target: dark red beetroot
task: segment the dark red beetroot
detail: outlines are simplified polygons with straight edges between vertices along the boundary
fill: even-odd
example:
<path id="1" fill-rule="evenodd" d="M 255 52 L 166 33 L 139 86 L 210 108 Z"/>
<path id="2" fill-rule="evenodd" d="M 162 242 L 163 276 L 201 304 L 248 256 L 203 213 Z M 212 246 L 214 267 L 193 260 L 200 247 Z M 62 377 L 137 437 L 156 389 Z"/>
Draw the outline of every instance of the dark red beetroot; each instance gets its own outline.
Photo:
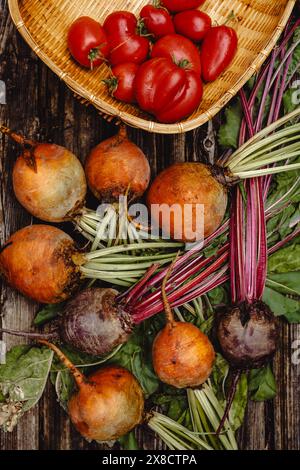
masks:
<path id="1" fill-rule="evenodd" d="M 226 308 L 219 316 L 217 320 L 217 335 L 222 352 L 232 367 L 240 369 L 248 369 L 261 367 L 270 361 L 276 350 L 278 341 L 279 333 L 277 322 L 273 314 L 268 307 L 262 302 L 256 302 L 250 305 L 246 303 L 230 308 Z"/>
<path id="2" fill-rule="evenodd" d="M 49 333 L 42 334 L 38 333 L 20 332 L 13 330 L 0 329 L 0 331 L 17 336 L 23 336 L 34 339 L 55 341 L 62 342 L 84 353 L 96 356 L 105 355 L 109 353 L 116 347 L 128 341 L 133 329 L 134 324 L 129 314 L 123 310 L 121 304 L 117 304 L 116 297 L 118 294 L 117 290 L 106 288 L 91 288 L 82 291 L 76 295 L 66 305 L 59 319 L 52 322 Z"/>
<path id="3" fill-rule="evenodd" d="M 73 376 L 77 386 L 77 390 L 70 399 L 68 405 L 68 410 L 70 418 L 75 427 L 81 435 L 90 441 L 95 440 L 101 442 L 116 440 L 126 434 L 142 422 L 144 407 L 144 399 L 143 392 L 139 384 L 135 378 L 130 372 L 123 368 L 118 366 L 109 366 L 98 370 L 88 377 L 84 376 L 55 345 L 41 339 L 40 343 L 45 345 L 54 351 L 57 355 L 62 363 L 69 369 Z"/>
<path id="4" fill-rule="evenodd" d="M 133 330 L 133 324 L 129 314 L 122 309 L 121 305 L 116 302 L 117 291 L 112 289 L 105 289 L 97 288 L 84 290 L 67 303 L 62 316 L 59 322 L 59 326 L 56 331 L 58 332 L 62 341 L 83 352 L 93 355 L 104 355 L 110 352 L 117 346 L 126 342 Z"/>

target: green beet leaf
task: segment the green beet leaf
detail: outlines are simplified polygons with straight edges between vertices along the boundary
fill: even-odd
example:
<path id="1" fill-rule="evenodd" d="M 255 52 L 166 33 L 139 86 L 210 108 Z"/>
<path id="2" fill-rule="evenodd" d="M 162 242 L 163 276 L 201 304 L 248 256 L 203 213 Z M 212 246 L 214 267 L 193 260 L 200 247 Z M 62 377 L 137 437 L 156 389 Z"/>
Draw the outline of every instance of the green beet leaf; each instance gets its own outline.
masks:
<path id="1" fill-rule="evenodd" d="M 279 274 L 269 274 L 267 281 L 267 286 L 276 291 L 285 295 L 296 296 L 300 296 L 300 271 L 295 272 L 290 272 Z"/>
<path id="2" fill-rule="evenodd" d="M 276 252 L 269 257 L 268 265 L 268 269 L 269 273 L 284 273 L 295 272 L 300 270 L 300 244 L 294 242 L 293 244 Z"/>
<path id="3" fill-rule="evenodd" d="M 65 304 L 66 303 L 62 303 L 58 304 L 53 304 L 46 305 L 43 309 L 38 312 L 33 322 L 35 326 L 41 326 L 57 317 L 62 310 Z"/>
<path id="4" fill-rule="evenodd" d="M 239 134 L 242 118 L 242 111 L 241 106 L 239 101 L 226 108 L 225 113 L 225 123 L 221 125 L 218 134 L 218 140 L 220 145 L 225 148 L 238 148 L 238 140 Z"/>
<path id="5" fill-rule="evenodd" d="M 291 323 L 300 323 L 300 302 L 298 299 L 290 298 L 266 286 L 263 297 L 263 301 L 268 305 L 275 316 L 283 316 Z"/>
<path id="6" fill-rule="evenodd" d="M 6 431 L 12 431 L 21 416 L 38 402 L 42 395 L 48 378 L 53 358 L 53 352 L 46 348 L 39 348 L 27 346 L 17 346 L 7 353 L 6 360 L 6 364 L 0 366 L 0 388 L 1 392 L 0 415 L 0 425 Z"/>
<path id="7" fill-rule="evenodd" d="M 133 431 L 130 432 L 130 433 L 124 436 L 119 439 L 119 442 L 123 450 L 140 450 L 135 436 L 135 432 Z"/>
<path id="8" fill-rule="evenodd" d="M 260 369 L 254 369 L 250 371 L 248 379 L 248 385 L 250 394 L 250 398 L 254 401 L 260 401 L 271 400 L 276 396 L 277 390 L 276 382 L 270 365 Z"/>

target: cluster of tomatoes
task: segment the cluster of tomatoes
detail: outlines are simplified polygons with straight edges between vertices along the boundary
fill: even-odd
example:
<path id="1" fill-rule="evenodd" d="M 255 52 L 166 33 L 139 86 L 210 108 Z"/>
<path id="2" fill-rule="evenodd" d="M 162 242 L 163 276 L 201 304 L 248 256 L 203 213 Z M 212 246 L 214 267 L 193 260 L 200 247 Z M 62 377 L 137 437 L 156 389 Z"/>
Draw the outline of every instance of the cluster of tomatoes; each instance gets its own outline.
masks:
<path id="1" fill-rule="evenodd" d="M 100 65 L 105 61 L 111 65 L 111 78 L 105 81 L 112 95 L 117 99 L 126 103 L 137 103 L 141 109 L 155 116 L 158 121 L 164 123 L 173 123 L 191 115 L 198 107 L 203 97 L 203 82 L 211 82 L 217 79 L 230 64 L 237 51 L 238 39 L 235 30 L 226 25 L 212 26 L 211 18 L 205 13 L 197 9 L 205 0 L 164 0 L 156 1 L 152 4 L 147 5 L 141 10 L 139 20 L 129 11 L 116 11 L 108 16 L 103 25 L 89 17 L 81 17 L 71 25 L 68 35 L 68 46 L 72 56 L 81 65 L 92 69 Z"/>

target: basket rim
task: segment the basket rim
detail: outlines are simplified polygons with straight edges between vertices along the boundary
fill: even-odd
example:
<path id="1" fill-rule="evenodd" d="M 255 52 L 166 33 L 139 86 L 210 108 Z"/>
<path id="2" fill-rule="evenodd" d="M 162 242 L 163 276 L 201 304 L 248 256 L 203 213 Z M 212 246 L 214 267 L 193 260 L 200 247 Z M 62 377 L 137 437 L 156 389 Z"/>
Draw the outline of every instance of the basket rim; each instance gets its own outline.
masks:
<path id="1" fill-rule="evenodd" d="M 94 95 L 89 93 L 68 74 L 60 69 L 41 49 L 35 41 L 28 30 L 23 20 L 19 7 L 19 0 L 8 0 L 8 4 L 11 17 L 16 27 L 23 38 L 40 59 L 75 93 L 92 104 L 102 113 L 107 114 L 116 118 L 131 126 L 153 133 L 166 134 L 178 134 L 187 132 L 196 129 L 210 120 L 235 96 L 242 87 L 262 65 L 269 55 L 274 47 L 288 21 L 297 0 L 288 0 L 284 12 L 279 20 L 278 24 L 264 49 L 260 51 L 256 58 L 240 77 L 238 81 L 209 109 L 193 119 L 173 124 L 163 124 L 134 116 L 128 112 L 120 111 L 102 99 L 98 98 Z"/>

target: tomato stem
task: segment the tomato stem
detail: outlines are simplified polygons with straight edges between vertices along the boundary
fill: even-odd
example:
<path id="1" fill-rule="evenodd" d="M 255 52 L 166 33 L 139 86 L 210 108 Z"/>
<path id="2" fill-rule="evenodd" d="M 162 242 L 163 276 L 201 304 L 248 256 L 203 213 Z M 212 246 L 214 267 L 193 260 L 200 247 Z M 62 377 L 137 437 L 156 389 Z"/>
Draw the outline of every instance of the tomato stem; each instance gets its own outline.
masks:
<path id="1" fill-rule="evenodd" d="M 102 82 L 108 87 L 108 91 L 113 97 L 116 90 L 117 90 L 119 81 L 117 77 L 113 76 L 111 78 L 102 80 Z"/>
<path id="2" fill-rule="evenodd" d="M 106 60 L 104 56 L 101 51 L 101 49 L 105 44 L 106 43 L 101 43 L 100 45 L 96 47 L 91 49 L 88 55 L 88 58 L 90 62 L 91 69 L 93 72 L 94 66 L 94 62 L 98 59 L 100 59 L 104 61 Z"/>

